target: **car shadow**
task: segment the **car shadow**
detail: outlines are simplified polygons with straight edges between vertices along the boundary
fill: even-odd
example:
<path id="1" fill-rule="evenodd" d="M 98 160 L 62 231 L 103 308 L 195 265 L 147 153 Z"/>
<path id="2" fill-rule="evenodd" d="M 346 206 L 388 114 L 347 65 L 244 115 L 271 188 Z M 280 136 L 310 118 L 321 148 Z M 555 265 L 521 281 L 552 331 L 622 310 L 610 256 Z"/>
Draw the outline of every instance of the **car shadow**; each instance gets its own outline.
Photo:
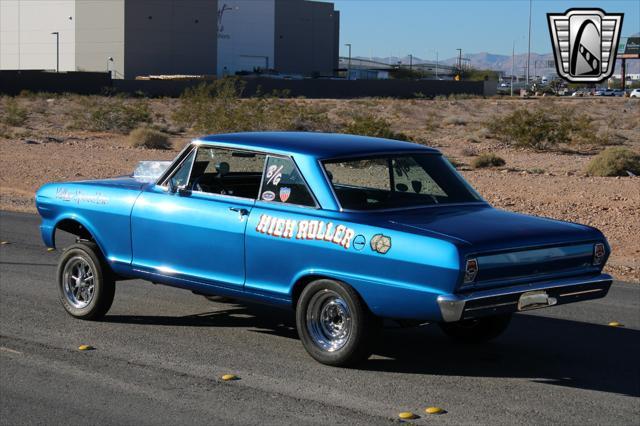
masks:
<path id="1" fill-rule="evenodd" d="M 509 329 L 500 337 L 491 342 L 477 345 L 467 345 L 451 341 L 434 325 L 410 328 L 401 328 L 387 322 L 371 358 L 357 367 L 362 370 L 448 376 L 525 378 L 535 382 L 635 396 L 640 396 L 640 331 L 535 315 L 515 315 Z M 196 327 L 226 327 L 245 328 L 250 331 L 294 339 L 298 339 L 293 313 L 261 305 L 233 304 L 220 305 L 219 310 L 181 317 L 124 315 L 108 315 L 103 321 L 117 323 Z"/>

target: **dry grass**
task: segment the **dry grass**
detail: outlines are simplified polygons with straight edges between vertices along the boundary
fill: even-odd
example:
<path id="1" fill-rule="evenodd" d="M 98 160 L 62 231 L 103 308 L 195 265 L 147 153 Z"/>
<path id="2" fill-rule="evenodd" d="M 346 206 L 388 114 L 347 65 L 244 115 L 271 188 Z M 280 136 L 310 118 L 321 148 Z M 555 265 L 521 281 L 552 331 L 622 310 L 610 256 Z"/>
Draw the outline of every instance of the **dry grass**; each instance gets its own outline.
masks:
<path id="1" fill-rule="evenodd" d="M 589 175 L 605 177 L 612 176 L 627 176 L 629 172 L 635 175 L 640 175 L 640 155 L 628 149 L 620 147 L 614 147 L 606 150 L 594 157 L 588 165 L 586 171 Z"/>
<path id="2" fill-rule="evenodd" d="M 471 165 L 477 169 L 481 168 L 498 167 L 504 166 L 507 163 L 504 159 L 495 154 L 491 153 L 483 153 L 472 160 Z"/>
<path id="3" fill-rule="evenodd" d="M 129 134 L 128 139 L 131 145 L 132 146 L 137 148 L 160 149 L 166 150 L 173 148 L 168 136 L 164 133 L 150 128 L 142 127 L 134 130 Z"/>

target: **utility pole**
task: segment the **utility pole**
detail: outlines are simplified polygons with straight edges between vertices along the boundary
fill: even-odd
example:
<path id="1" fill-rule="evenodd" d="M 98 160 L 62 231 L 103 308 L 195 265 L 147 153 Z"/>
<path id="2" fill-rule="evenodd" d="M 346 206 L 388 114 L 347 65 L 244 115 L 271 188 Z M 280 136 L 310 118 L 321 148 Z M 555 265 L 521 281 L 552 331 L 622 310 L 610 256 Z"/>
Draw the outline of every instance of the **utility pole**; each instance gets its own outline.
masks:
<path id="1" fill-rule="evenodd" d="M 458 59 L 458 70 L 461 71 L 462 67 L 462 49 L 460 48 L 455 49 L 459 52 Z"/>
<path id="2" fill-rule="evenodd" d="M 532 8 L 532 0 L 529 0 L 529 12 L 528 35 L 528 47 L 527 62 L 526 85 L 527 91 L 529 88 L 529 81 L 530 77 L 529 73 L 530 67 L 531 43 L 531 30 Z"/>
<path id="3" fill-rule="evenodd" d="M 352 47 L 351 43 L 348 43 L 344 45 L 348 47 L 348 64 L 347 75 L 347 79 L 350 80 L 351 61 L 351 51 Z"/>
<path id="4" fill-rule="evenodd" d="M 410 63 L 409 66 L 409 70 L 412 71 L 413 55 L 411 54 L 409 54 Z"/>
<path id="5" fill-rule="evenodd" d="M 513 40 L 512 53 L 512 61 L 511 80 L 511 87 L 510 96 L 513 97 L 513 89 L 515 66 L 515 40 Z"/>
<path id="6" fill-rule="evenodd" d="M 59 32 L 52 32 L 51 34 L 56 36 L 56 72 L 59 73 Z"/>
<path id="7" fill-rule="evenodd" d="M 438 80 L 438 66 L 439 60 L 438 56 L 438 52 L 436 49 L 436 80 Z"/>

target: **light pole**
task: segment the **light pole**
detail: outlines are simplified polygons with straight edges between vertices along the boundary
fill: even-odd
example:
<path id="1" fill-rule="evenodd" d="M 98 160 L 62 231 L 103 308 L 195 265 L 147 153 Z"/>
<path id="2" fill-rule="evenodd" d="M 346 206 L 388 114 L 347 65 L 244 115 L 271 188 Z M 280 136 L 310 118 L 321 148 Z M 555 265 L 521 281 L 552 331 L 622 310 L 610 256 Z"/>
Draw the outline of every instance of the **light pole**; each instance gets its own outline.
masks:
<path id="1" fill-rule="evenodd" d="M 462 69 L 462 49 L 460 48 L 455 49 L 459 52 L 458 63 L 458 78 L 461 79 Z"/>
<path id="2" fill-rule="evenodd" d="M 51 34 L 56 36 L 56 71 L 58 74 L 59 70 L 59 32 L 52 32 Z"/>
<path id="3" fill-rule="evenodd" d="M 109 57 L 107 60 L 107 71 L 110 75 L 111 78 L 113 78 L 113 73 L 111 69 L 110 68 L 110 64 L 113 64 L 111 65 L 113 68 L 114 59 L 113 57 Z"/>
<path id="4" fill-rule="evenodd" d="M 348 47 L 348 64 L 347 75 L 347 79 L 350 80 L 351 61 L 351 51 L 352 47 L 351 43 L 348 43 L 344 45 L 347 47 Z"/>
<path id="5" fill-rule="evenodd" d="M 409 66 L 409 70 L 412 71 L 413 55 L 411 54 L 409 54 L 410 63 Z"/>
<path id="6" fill-rule="evenodd" d="M 513 87 L 515 68 L 515 40 L 513 40 L 512 53 L 512 62 L 511 79 L 510 92 L 510 96 L 513 97 Z"/>
<path id="7" fill-rule="evenodd" d="M 440 79 L 439 78 L 438 74 L 439 60 L 438 52 L 436 49 L 436 80 Z"/>
<path id="8" fill-rule="evenodd" d="M 531 43 L 531 29 L 532 7 L 532 0 L 529 0 L 529 13 L 528 34 L 528 47 L 527 62 L 527 66 L 526 83 L 527 91 L 529 88 L 529 81 L 530 75 L 529 71 L 530 67 Z"/>

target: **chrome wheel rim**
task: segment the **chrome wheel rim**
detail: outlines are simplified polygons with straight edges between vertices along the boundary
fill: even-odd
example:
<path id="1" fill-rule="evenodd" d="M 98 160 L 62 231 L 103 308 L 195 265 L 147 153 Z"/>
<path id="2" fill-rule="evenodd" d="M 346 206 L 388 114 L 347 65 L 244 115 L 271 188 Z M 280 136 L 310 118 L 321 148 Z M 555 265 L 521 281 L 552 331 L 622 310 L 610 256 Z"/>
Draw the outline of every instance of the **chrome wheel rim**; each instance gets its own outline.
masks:
<path id="1" fill-rule="evenodd" d="M 352 316 L 348 305 L 344 299 L 334 291 L 328 290 L 323 290 L 316 293 L 311 299 L 307 308 L 306 321 L 307 329 L 311 338 L 316 346 L 327 352 L 333 352 L 339 350 L 347 344 L 351 335 L 353 323 Z"/>
<path id="2" fill-rule="evenodd" d="M 80 309 L 84 308 L 90 304 L 93 299 L 95 291 L 94 276 L 94 272 L 90 264 L 83 257 L 77 256 L 70 259 L 65 266 L 63 273 L 63 293 L 68 302 L 74 307 Z"/>

